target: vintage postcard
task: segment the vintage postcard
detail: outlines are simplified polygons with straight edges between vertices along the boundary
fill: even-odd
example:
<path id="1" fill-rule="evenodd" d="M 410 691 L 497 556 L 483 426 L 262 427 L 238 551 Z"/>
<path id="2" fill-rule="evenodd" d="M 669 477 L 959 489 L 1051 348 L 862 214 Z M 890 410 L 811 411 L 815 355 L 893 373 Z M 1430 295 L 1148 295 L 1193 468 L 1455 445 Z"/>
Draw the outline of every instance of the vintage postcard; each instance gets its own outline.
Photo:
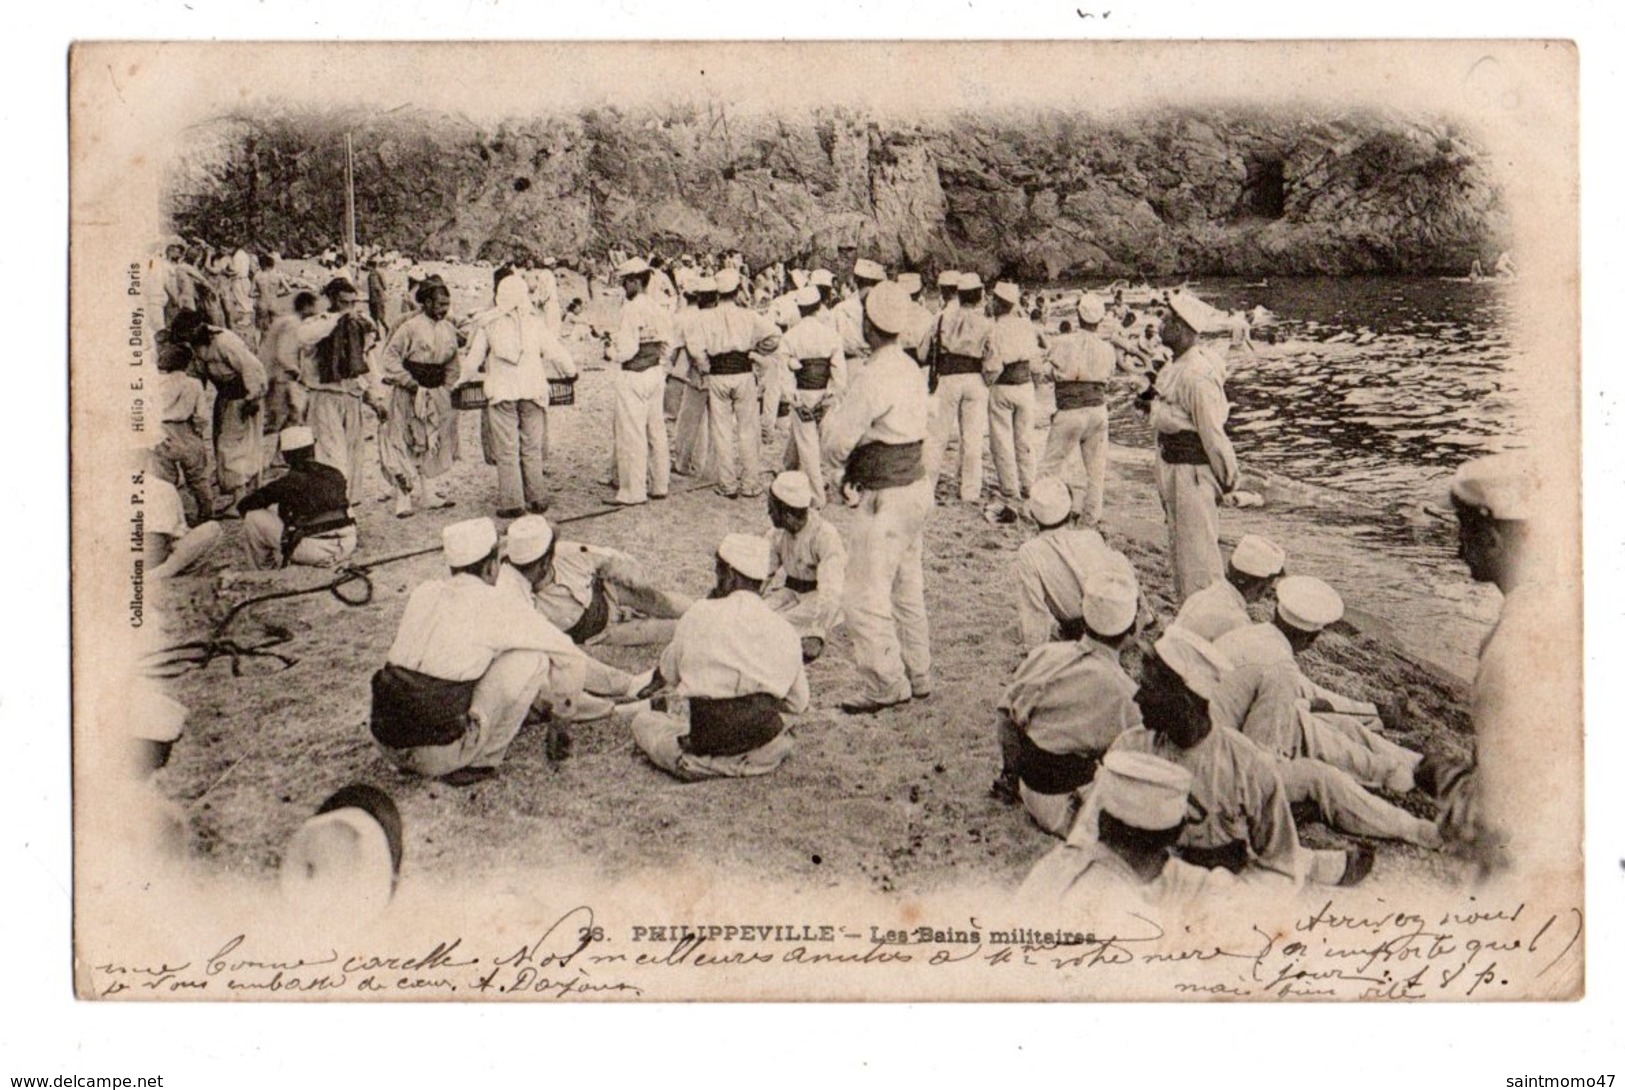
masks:
<path id="1" fill-rule="evenodd" d="M 1584 995 L 1577 51 L 1563 41 L 1060 43 L 79 43 L 70 55 L 75 990 L 81 998 L 149 1000 L 1570 1000 Z"/>

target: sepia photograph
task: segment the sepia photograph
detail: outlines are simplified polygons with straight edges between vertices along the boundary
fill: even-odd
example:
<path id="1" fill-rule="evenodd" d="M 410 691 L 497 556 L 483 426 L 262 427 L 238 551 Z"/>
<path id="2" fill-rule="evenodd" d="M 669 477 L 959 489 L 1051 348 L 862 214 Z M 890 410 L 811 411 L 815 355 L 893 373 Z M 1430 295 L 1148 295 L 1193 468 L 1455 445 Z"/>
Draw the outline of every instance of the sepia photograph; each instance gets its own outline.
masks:
<path id="1" fill-rule="evenodd" d="M 898 1000 L 1579 1001 L 1586 993 L 1581 496 L 1579 55 L 1572 41 L 76 43 L 69 63 L 74 994 L 84 1001 Z"/>

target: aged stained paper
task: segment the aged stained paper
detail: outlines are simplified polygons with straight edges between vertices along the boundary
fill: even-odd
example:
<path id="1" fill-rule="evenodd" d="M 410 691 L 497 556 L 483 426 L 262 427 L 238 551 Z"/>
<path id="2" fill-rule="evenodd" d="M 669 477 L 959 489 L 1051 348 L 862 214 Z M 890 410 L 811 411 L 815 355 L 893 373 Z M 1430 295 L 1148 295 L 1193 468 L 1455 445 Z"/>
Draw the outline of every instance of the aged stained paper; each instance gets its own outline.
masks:
<path id="1" fill-rule="evenodd" d="M 325 45 L 83 44 L 72 55 L 72 349 L 75 680 L 76 988 L 85 997 L 229 999 L 689 999 L 1576 998 L 1584 983 L 1580 767 L 1576 56 L 1562 43 L 1269 44 Z M 366 693 L 412 585 L 444 574 L 431 555 L 370 572 L 371 601 L 345 606 L 324 591 L 228 613 L 246 598 L 321 586 L 315 570 L 246 579 L 233 523 L 208 575 L 149 580 L 138 545 L 162 303 L 154 249 L 212 190 L 257 185 L 261 173 L 231 173 L 243 148 L 290 155 L 268 117 L 305 124 L 311 156 L 331 147 L 332 125 L 354 129 L 364 168 L 388 174 L 444 155 L 445 173 L 483 185 L 421 183 L 424 217 L 460 210 L 456 223 L 422 222 L 410 238 L 367 233 L 414 217 L 358 191 L 358 239 L 479 276 L 519 240 L 563 263 L 628 241 L 676 251 L 752 246 L 737 224 L 759 224 L 771 240 L 779 205 L 837 209 L 807 251 L 842 270 L 873 245 L 923 268 L 943 257 L 934 240 L 951 235 L 973 262 L 998 249 L 975 225 L 1026 222 L 1088 194 L 1043 183 L 1043 152 L 1014 139 L 1021 127 L 1054 137 L 1057 115 L 1151 127 L 1172 114 L 1223 128 L 1251 116 L 1315 117 L 1331 155 L 1389 117 L 1471 142 L 1519 272 L 1504 282 L 1495 359 L 1508 395 L 1486 411 L 1542 463 L 1547 645 L 1522 678 L 1541 698 L 1519 741 L 1518 856 L 1484 882 L 1467 863 L 1379 844 L 1376 870 L 1362 886 L 1223 891 L 1170 911 L 1127 898 L 1063 919 L 1013 897 L 1023 875 L 1057 842 L 985 794 L 998 762 L 994 708 L 1016 662 L 1008 530 L 1002 546 L 958 550 L 929 572 L 927 592 L 941 647 L 935 704 L 856 721 L 833 707 L 850 666 L 820 662 L 792 762 L 761 781 L 676 784 L 642 759 L 623 724 L 583 725 L 562 762 L 522 738 L 496 781 L 466 789 L 411 779 L 381 761 L 366 734 Z M 284 845 L 326 796 L 351 781 L 382 786 L 401 806 L 404 856 L 393 901 L 371 918 L 298 915 L 278 888 Z M 1350 640 L 1388 641 L 1397 657 L 1441 678 L 1439 718 L 1463 747 L 1477 640 L 1493 625 L 1499 601 L 1455 578 L 1388 589 L 1337 572 L 1313 535 L 1300 568 L 1329 578 L 1367 619 Z M 631 550 L 688 593 L 704 594 L 716 534 L 766 529 L 765 513 L 674 490 L 667 506 L 583 522 L 582 538 Z M 555 518 L 602 509 L 609 376 L 587 373 L 576 410 L 554 409 Z M 192 225 L 212 244 L 310 256 L 341 239 L 330 195 L 293 188 L 254 194 L 260 219 Z M 392 520 L 371 442 L 356 565 L 434 546 L 446 521 L 491 513 L 488 476 L 465 429 L 463 477 L 487 491 L 461 493 L 455 515 Z M 965 204 L 964 164 L 937 163 L 940 205 L 907 203 L 921 135 L 984 124 L 1011 147 L 983 188 L 1021 203 Z M 133 786 L 123 766 L 124 740 L 158 688 L 189 709 L 168 768 Z M 720 211 L 645 154 L 650 147 L 747 163 L 750 185 L 717 178 Z M 1082 236 L 987 266 L 1036 282 L 1112 279 L 1068 260 L 1094 244 Z M 1202 166 L 1167 149 L 1132 171 L 1165 193 Z M 565 221 L 584 207 L 580 192 L 525 193 L 564 176 L 589 186 L 588 214 L 629 234 L 600 238 Z M 407 112 L 447 137 L 433 152 L 389 142 L 388 119 Z M 840 204 L 843 155 L 863 158 L 871 188 Z M 814 141 L 753 144 L 777 117 L 787 133 L 813 113 Z M 1354 501 L 1335 514 L 1358 550 L 1382 547 L 1352 530 L 1369 509 Z M 1125 280 L 1179 283 L 1178 255 Z M 328 217 L 284 244 L 255 229 Z M 1415 416 L 1447 415 L 1450 395 L 1422 389 Z M 1427 602 L 1419 616 L 1389 616 L 1369 602 Z M 179 661 L 223 622 L 208 662 Z M 1425 632 L 1435 607 L 1473 622 Z M 633 177 L 642 207 L 598 179 Z M 1176 207 L 1147 198 L 1162 223 L 1191 223 Z M 1150 508 L 1149 556 L 1167 547 Z M 1330 487 L 1297 505 L 1337 508 Z M 1240 450 L 1269 454 L 1268 427 Z M 556 168 L 591 144 L 576 174 Z M 1417 547 L 1441 549 L 1438 526 Z"/>

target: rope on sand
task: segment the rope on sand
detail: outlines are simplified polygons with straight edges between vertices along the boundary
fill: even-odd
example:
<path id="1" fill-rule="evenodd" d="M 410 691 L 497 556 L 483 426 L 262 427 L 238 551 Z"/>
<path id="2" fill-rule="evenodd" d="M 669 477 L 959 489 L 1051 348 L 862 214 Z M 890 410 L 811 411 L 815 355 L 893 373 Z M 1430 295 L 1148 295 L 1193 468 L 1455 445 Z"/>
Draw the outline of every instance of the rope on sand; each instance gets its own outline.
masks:
<path id="1" fill-rule="evenodd" d="M 440 552 L 439 544 L 384 556 L 364 563 L 336 566 L 336 579 L 310 587 L 275 591 L 250 597 L 235 604 L 212 628 L 206 638 L 169 645 L 149 655 L 143 665 L 148 676 L 173 677 L 192 669 L 206 669 L 216 658 L 230 658 L 233 677 L 242 677 L 245 658 L 270 658 L 281 665 L 272 672 L 282 672 L 297 664 L 299 659 L 271 650 L 292 641 L 292 630 L 279 626 L 266 626 L 270 638 L 258 644 L 241 644 L 224 636 L 232 624 L 247 608 L 273 601 L 290 599 L 326 591 L 346 606 L 359 607 L 371 603 L 375 589 L 369 574 L 374 570 L 398 562 Z M 555 527 L 583 522 L 628 510 L 627 506 L 609 504 L 583 513 L 553 520 Z M 714 487 L 706 481 L 671 493 L 672 498 Z M 345 589 L 359 583 L 359 590 Z"/>

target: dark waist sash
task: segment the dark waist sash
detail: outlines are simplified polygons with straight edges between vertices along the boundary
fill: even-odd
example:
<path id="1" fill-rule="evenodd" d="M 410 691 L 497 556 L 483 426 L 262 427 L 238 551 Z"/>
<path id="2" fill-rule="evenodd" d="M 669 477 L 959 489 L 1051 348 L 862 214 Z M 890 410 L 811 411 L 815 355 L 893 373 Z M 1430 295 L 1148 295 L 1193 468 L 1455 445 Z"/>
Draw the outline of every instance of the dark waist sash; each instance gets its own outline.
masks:
<path id="1" fill-rule="evenodd" d="M 1031 373 L 1029 361 L 1019 360 L 1006 364 L 996 381 L 996 385 L 1019 385 L 1031 382 Z"/>
<path id="2" fill-rule="evenodd" d="M 451 361 L 439 364 L 407 360 L 403 362 L 403 367 L 419 386 L 432 389 L 444 386 L 451 366 Z"/>
<path id="3" fill-rule="evenodd" d="M 690 731 L 678 741 L 687 752 L 696 756 L 734 756 L 746 753 L 768 743 L 783 731 L 783 720 L 778 708 L 778 699 L 769 694 L 760 693 L 722 699 L 690 698 Z"/>
<path id="4" fill-rule="evenodd" d="M 390 748 L 401 749 L 452 744 L 462 739 L 470 726 L 469 713 L 478 679 L 467 681 L 446 681 L 395 664 L 387 664 L 373 674 L 370 728 L 375 740 Z"/>
<path id="5" fill-rule="evenodd" d="M 795 373 L 796 389 L 818 391 L 826 389 L 831 381 L 832 363 L 830 358 L 799 359 L 800 367 Z"/>
<path id="6" fill-rule="evenodd" d="M 818 583 L 816 578 L 802 578 L 786 575 L 784 582 L 786 588 L 799 594 L 806 594 L 817 590 Z"/>
<path id="7" fill-rule="evenodd" d="M 1055 386 L 1055 397 L 1057 410 L 1064 410 L 1102 406 L 1105 402 L 1106 383 L 1094 381 L 1056 381 Z"/>
<path id="8" fill-rule="evenodd" d="M 285 565 L 302 540 L 335 532 L 354 525 L 354 521 L 346 509 L 319 513 L 298 525 L 285 521 L 281 543 L 283 560 Z"/>
<path id="9" fill-rule="evenodd" d="M 1171 464 L 1209 465 L 1209 458 L 1198 433 L 1194 431 L 1180 431 L 1171 433 L 1158 433 L 1157 438 L 1160 455 L 1164 462 Z"/>
<path id="10" fill-rule="evenodd" d="M 640 372 L 645 371 L 659 364 L 662 356 L 664 345 L 660 342 L 645 342 L 640 344 L 636 354 L 629 360 L 622 364 L 623 371 Z"/>
<path id="11" fill-rule="evenodd" d="M 980 357 L 942 351 L 937 369 L 940 376 L 959 374 L 980 373 L 982 365 Z"/>
<path id="12" fill-rule="evenodd" d="M 733 375 L 746 373 L 753 370 L 753 364 L 748 352 L 740 351 L 738 352 L 725 352 L 714 354 L 709 357 L 710 373 L 714 375 Z"/>
<path id="13" fill-rule="evenodd" d="M 1099 763 L 1098 756 L 1079 753 L 1059 754 L 1048 751 L 1036 745 L 1025 733 L 1019 738 L 1018 772 L 1023 783 L 1033 791 L 1048 795 L 1064 794 L 1092 781 Z"/>
<path id="14" fill-rule="evenodd" d="M 859 488 L 871 491 L 909 485 L 924 478 L 922 453 L 923 440 L 910 443 L 894 444 L 876 442 L 860 444 L 848 458 L 845 477 L 846 481 Z"/>
<path id="15" fill-rule="evenodd" d="M 1062 639 L 1068 641 L 1079 641 L 1088 633 L 1086 623 L 1082 617 L 1057 620 L 1058 629 Z"/>
<path id="16" fill-rule="evenodd" d="M 1245 867 L 1248 860 L 1247 844 L 1240 840 L 1234 840 L 1226 844 L 1207 848 L 1182 846 L 1177 849 L 1178 853 L 1183 860 L 1191 865 L 1212 869 L 1223 868 L 1239 874 Z"/>
<path id="17" fill-rule="evenodd" d="M 606 589 L 601 579 L 595 577 L 592 587 L 591 599 L 576 623 L 564 633 L 576 644 L 580 644 L 604 631 L 608 625 L 610 610 L 610 605 Z"/>

